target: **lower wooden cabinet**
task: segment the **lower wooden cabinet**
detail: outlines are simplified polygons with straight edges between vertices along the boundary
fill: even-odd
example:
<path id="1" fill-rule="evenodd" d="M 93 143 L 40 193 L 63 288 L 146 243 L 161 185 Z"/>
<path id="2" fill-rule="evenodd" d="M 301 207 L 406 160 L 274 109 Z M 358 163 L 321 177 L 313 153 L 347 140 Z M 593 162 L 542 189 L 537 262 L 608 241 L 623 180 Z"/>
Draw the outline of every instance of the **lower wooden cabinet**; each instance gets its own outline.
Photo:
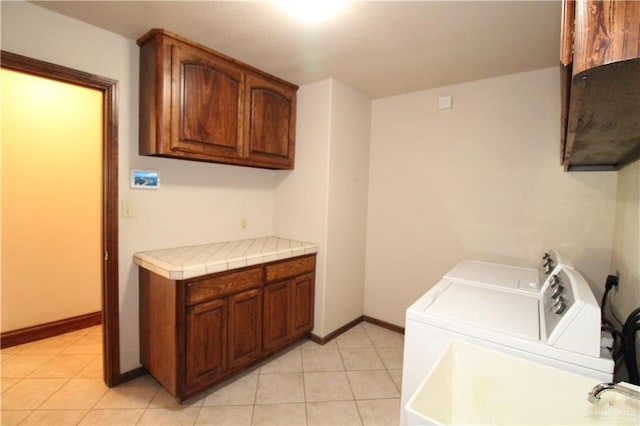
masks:
<path id="1" fill-rule="evenodd" d="M 228 356 L 230 368 L 235 368 L 244 366 L 254 361 L 260 357 L 262 352 L 262 332 L 263 292 L 261 288 L 237 294 L 230 298 L 229 305 L 229 351 Z"/>
<path id="2" fill-rule="evenodd" d="M 188 307 L 186 321 L 186 386 L 197 388 L 199 384 L 209 382 L 224 373 L 227 369 L 227 358 L 228 337 L 227 333 L 229 314 L 229 302 L 224 298 Z"/>
<path id="3" fill-rule="evenodd" d="M 297 335 L 309 332 L 313 329 L 314 309 L 314 301 L 315 289 L 314 282 L 315 274 L 310 273 L 292 279 L 292 308 L 291 312 L 292 320 L 292 326 L 291 335 Z"/>
<path id="4" fill-rule="evenodd" d="M 306 274 L 295 278 L 266 285 L 264 289 L 264 307 L 265 311 L 264 334 L 264 349 L 269 350 L 277 348 L 302 334 L 309 332 L 313 327 L 314 274 Z"/>
<path id="5" fill-rule="evenodd" d="M 290 281 L 285 281 L 265 286 L 264 293 L 264 307 L 265 311 L 264 332 L 264 350 L 271 350 L 278 347 L 284 343 L 289 339 L 291 328 L 290 323 L 291 301 Z"/>
<path id="6" fill-rule="evenodd" d="M 140 267 L 140 327 L 141 363 L 172 395 L 182 400 L 226 378 L 247 366 L 294 342 L 313 329 L 315 258 L 314 254 L 186 280 L 171 280 Z"/>

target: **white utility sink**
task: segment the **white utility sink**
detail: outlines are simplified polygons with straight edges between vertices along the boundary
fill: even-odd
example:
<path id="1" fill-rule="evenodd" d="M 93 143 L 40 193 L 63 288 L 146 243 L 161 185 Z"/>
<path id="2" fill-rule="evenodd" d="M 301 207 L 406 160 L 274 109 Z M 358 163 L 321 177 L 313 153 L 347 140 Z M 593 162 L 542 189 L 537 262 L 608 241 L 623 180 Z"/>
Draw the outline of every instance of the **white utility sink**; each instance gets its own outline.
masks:
<path id="1" fill-rule="evenodd" d="M 440 424 L 489 425 L 507 424 L 548 425 L 603 425 L 626 424 L 638 425 L 640 421 L 640 401 L 612 391 L 601 392 L 601 401 L 597 406 L 588 401 L 588 394 L 598 382 L 594 379 L 461 341 L 453 340 L 434 367 L 405 406 L 408 423 L 412 425 Z M 628 385 L 631 389 L 640 390 L 638 386 Z"/>

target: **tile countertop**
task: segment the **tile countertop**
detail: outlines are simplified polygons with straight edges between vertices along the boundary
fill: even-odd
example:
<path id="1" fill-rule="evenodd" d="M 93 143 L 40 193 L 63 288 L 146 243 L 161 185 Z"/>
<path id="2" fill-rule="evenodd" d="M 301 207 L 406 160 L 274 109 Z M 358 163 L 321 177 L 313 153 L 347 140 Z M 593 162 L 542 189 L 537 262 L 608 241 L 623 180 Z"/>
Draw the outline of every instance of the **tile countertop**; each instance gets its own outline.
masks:
<path id="1" fill-rule="evenodd" d="M 202 245 L 172 248 L 135 253 L 133 257 L 134 263 L 139 266 L 171 280 L 182 280 L 218 272 L 235 269 L 318 252 L 317 244 L 271 236 L 259 238 L 214 243 Z"/>

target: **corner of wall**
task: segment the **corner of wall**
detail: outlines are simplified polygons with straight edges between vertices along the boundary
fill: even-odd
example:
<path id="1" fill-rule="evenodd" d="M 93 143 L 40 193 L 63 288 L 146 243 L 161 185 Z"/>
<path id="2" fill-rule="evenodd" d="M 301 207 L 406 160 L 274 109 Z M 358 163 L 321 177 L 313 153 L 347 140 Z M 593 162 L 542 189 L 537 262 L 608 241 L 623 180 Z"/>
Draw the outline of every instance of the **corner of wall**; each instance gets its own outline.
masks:
<path id="1" fill-rule="evenodd" d="M 618 272 L 620 276 L 619 286 L 610 300 L 613 305 L 613 310 L 622 321 L 636 308 L 640 307 L 640 159 L 618 171 L 618 178 L 616 190 L 615 219 L 611 260 L 611 273 Z"/>

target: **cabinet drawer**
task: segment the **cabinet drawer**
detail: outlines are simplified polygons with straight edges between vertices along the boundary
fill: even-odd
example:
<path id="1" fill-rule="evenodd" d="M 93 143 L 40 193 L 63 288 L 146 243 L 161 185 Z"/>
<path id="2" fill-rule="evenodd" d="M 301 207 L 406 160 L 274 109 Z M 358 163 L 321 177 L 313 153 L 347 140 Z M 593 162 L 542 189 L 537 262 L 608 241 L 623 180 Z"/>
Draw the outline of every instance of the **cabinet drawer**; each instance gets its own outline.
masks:
<path id="1" fill-rule="evenodd" d="M 265 272 L 266 276 L 265 278 L 266 282 L 272 282 L 300 275 L 305 273 L 314 271 L 315 267 L 315 255 L 308 255 L 299 257 L 276 263 L 265 265 Z"/>
<path id="2" fill-rule="evenodd" d="M 187 305 L 191 305 L 212 299 L 259 287 L 262 285 L 263 277 L 262 268 L 259 266 L 236 272 L 223 273 L 210 278 L 197 281 L 188 282 L 186 295 Z"/>

